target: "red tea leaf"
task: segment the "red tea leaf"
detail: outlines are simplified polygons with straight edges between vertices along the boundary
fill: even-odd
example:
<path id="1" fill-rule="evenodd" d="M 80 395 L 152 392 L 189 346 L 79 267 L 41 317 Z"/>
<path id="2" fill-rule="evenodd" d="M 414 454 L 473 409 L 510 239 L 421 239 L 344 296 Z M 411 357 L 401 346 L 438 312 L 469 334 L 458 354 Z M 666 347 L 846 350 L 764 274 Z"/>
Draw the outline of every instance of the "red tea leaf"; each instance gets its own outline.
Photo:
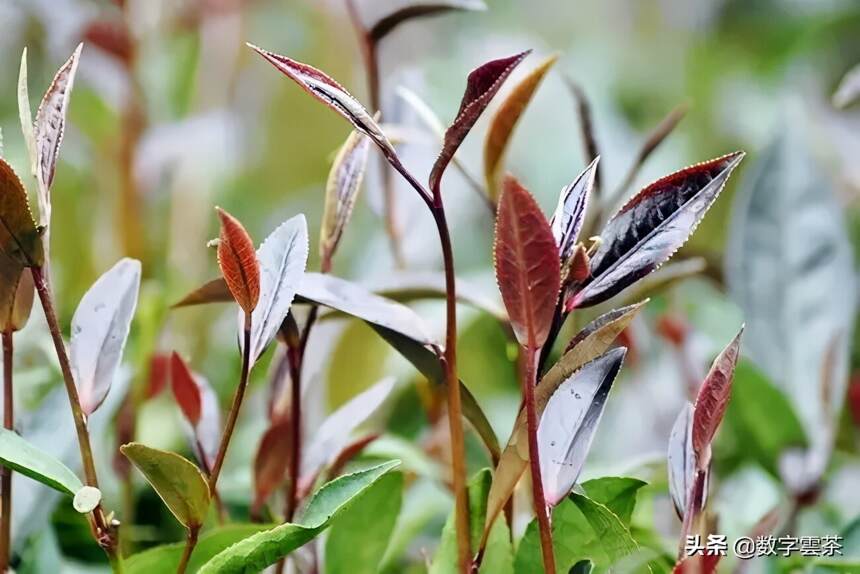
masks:
<path id="1" fill-rule="evenodd" d="M 149 375 L 146 390 L 146 398 L 149 399 L 156 397 L 164 390 L 170 378 L 171 360 L 171 356 L 165 353 L 157 353 L 150 358 Z"/>
<path id="2" fill-rule="evenodd" d="M 95 46 L 120 61 L 123 65 L 127 65 L 131 62 L 133 49 L 132 41 L 129 30 L 124 21 L 118 20 L 96 20 L 89 23 L 83 31 L 83 37 L 86 42 Z"/>
<path id="3" fill-rule="evenodd" d="M 370 26 L 367 32 L 368 39 L 373 43 L 377 43 L 400 25 L 411 20 L 429 16 L 437 15 L 456 10 L 465 11 L 481 11 L 486 10 L 486 5 L 480 0 L 437 0 L 433 1 L 417 1 L 398 8 L 392 12 L 383 16 Z"/>
<path id="4" fill-rule="evenodd" d="M 514 69 L 531 51 L 525 51 L 513 56 L 488 62 L 477 68 L 470 73 L 467 80 L 467 86 L 464 94 L 455 120 L 447 130 L 444 139 L 442 149 L 433 166 L 430 174 L 429 181 L 431 190 L 437 190 L 444 172 L 457 150 L 491 100 Z"/>
<path id="5" fill-rule="evenodd" d="M 260 269 L 253 242 L 246 230 L 238 220 L 220 208 L 216 208 L 221 222 L 221 232 L 217 250 L 219 265 L 226 283 L 234 299 L 246 313 L 251 313 L 258 303 L 260 292 Z"/>
<path id="6" fill-rule="evenodd" d="M 494 255 L 496 279 L 515 334 L 521 345 L 534 349 L 542 347 L 546 340 L 552 323 L 560 287 L 560 272 L 558 250 L 548 222 L 531 194 L 509 175 L 504 182 L 499 204 L 495 235 Z"/>
<path id="7" fill-rule="evenodd" d="M 847 401 L 850 412 L 855 425 L 856 426 L 860 427 L 860 373 L 855 373 L 852 377 L 848 387 L 848 396 Z"/>
<path id="8" fill-rule="evenodd" d="M 261 506 L 280 485 L 284 482 L 290 461 L 291 442 L 288 438 L 290 431 L 290 422 L 288 417 L 278 417 L 264 433 L 258 448 L 254 463 L 255 506 Z"/>
<path id="9" fill-rule="evenodd" d="M 197 427 L 201 419 L 202 405 L 201 392 L 190 370 L 178 353 L 173 352 L 170 359 L 170 376 L 172 391 L 185 417 L 193 427 Z"/>
<path id="10" fill-rule="evenodd" d="M 744 157 L 744 152 L 737 152 L 689 167 L 656 181 L 642 190 L 622 207 L 609 221 L 601 233 L 602 244 L 592 258 L 591 279 L 580 285 L 566 300 L 566 309 L 591 306 L 606 300 L 647 275 L 665 263 L 687 240 L 721 192 L 732 171 Z"/>
<path id="11" fill-rule="evenodd" d="M 700 389 L 694 406 L 692 440 L 693 447 L 699 468 L 706 468 L 710 458 L 709 453 L 710 445 L 714 435 L 723 418 L 730 396 L 733 377 L 739 353 L 740 340 L 743 332 L 743 327 L 738 334 L 716 358 Z"/>
<path id="12" fill-rule="evenodd" d="M 386 154 L 391 156 L 395 155 L 395 151 L 380 127 L 370 114 L 347 90 L 331 77 L 316 68 L 281 55 L 266 50 L 249 43 L 249 47 L 254 50 L 281 72 L 318 100 L 324 103 L 337 112 L 353 124 L 355 128 L 369 136 Z"/>

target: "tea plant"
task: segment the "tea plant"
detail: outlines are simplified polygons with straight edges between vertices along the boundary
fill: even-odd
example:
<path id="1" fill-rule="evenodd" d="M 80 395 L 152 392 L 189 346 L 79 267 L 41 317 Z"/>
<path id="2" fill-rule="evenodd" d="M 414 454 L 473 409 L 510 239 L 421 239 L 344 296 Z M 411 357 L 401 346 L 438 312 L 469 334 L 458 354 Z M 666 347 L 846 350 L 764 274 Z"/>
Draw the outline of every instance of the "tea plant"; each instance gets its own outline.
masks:
<path id="1" fill-rule="evenodd" d="M 767 382 L 746 383 L 739 389 L 753 397 L 737 408 L 731 400 L 735 372 L 752 368 L 740 362 L 742 326 L 714 360 L 709 373 L 690 382 L 691 394 L 668 436 L 665 489 L 626 475 L 580 480 L 591 446 L 625 359 L 636 351 L 631 326 L 656 288 L 690 274 L 685 263 L 662 267 L 683 246 L 716 201 L 745 154 L 737 151 L 687 167 L 650 183 L 607 215 L 635 180 L 640 167 L 684 115 L 680 106 L 653 131 L 614 195 L 606 191 L 588 104 L 579 85 L 569 83 L 581 117 L 588 166 L 561 190 L 555 211 L 548 219 L 525 185 L 505 171 L 505 157 L 517 123 L 559 56 L 545 57 L 509 90 L 490 119 L 484 146 L 484 183 L 475 178 L 457 152 L 515 70 L 530 58 L 527 51 L 483 63 L 469 74 L 456 116 L 447 128 L 416 94 L 401 89 L 400 95 L 440 137 L 440 150 L 425 182 L 406 166 L 382 119 L 377 46 L 389 32 L 403 22 L 437 12 L 482 9 L 483 4 L 458 0 L 402 7 L 367 26 L 356 3 L 346 2 L 360 37 L 369 80 L 370 110 L 323 70 L 248 43 L 249 48 L 297 86 L 347 120 L 354 128 L 335 156 L 326 185 L 318 243 L 319 270 L 309 270 L 309 230 L 301 213 L 278 225 L 258 246 L 238 218 L 213 205 L 221 235 L 210 243 L 221 275 L 174 303 L 172 314 L 200 304 L 235 303 L 239 374 L 226 412 L 209 382 L 177 351 L 164 347 L 151 356 L 151 376 L 170 388 L 177 412 L 184 418 L 192 458 L 143 444 L 116 419 L 122 458 L 117 473 L 130 484 L 127 462 L 140 472 L 185 532 L 185 540 L 137 551 L 133 523 L 106 508 L 95 461 L 106 455 L 91 447 L 90 422 L 119 380 L 123 353 L 137 305 L 143 268 L 138 260 L 123 258 L 101 276 L 83 296 L 72 319 L 68 345 L 56 311 L 50 271 L 51 189 L 81 48 L 60 68 L 33 121 L 30 116 L 25 50 L 18 88 L 21 125 L 38 207 L 38 222 L 32 217 L 26 187 L 7 160 L 0 160 L 0 303 L 4 374 L 4 426 L 0 438 L 2 504 L 0 508 L 0 571 L 14 563 L 11 534 L 12 473 L 20 473 L 70 498 L 115 572 L 257 572 L 273 566 L 275 572 L 399 572 L 412 565 L 402 556 L 410 540 L 403 493 L 426 477 L 452 491 L 454 507 L 426 564 L 430 573 L 716 572 L 720 556 L 687 556 L 688 538 L 720 532 L 706 503 L 716 479 L 711 466 L 720 453 L 714 441 L 725 418 L 727 431 L 775 445 L 760 461 L 791 488 L 794 513 L 819 491 L 834 444 L 833 414 L 826 410 L 824 437 L 808 442 L 798 421 L 795 435 L 771 439 L 739 426 L 759 415 L 732 414 L 734 409 L 791 404 Z M 362 320 L 422 375 L 428 408 L 446 411 L 446 428 L 439 475 L 420 470 L 431 447 L 396 443 L 399 459 L 373 447 L 385 442 L 382 429 L 366 430 L 395 393 L 398 377 L 388 376 L 348 400 L 312 430 L 306 422 L 306 367 L 315 326 L 338 316 Z M 452 164 L 479 194 L 495 222 L 492 261 L 503 309 L 496 313 L 516 353 L 522 403 L 504 447 L 458 367 L 458 303 L 480 306 L 458 282 L 443 181 Z M 379 293 L 332 274 L 374 147 L 381 153 L 387 231 L 398 265 L 405 265 L 393 212 L 395 174 L 421 199 L 433 221 L 443 268 L 440 286 L 422 285 L 417 293 Z M 84 478 L 15 432 L 14 335 L 26 325 L 37 293 L 70 402 Z M 241 415 L 249 409 L 252 376 L 271 354 L 269 399 L 261 416 L 263 427 L 242 501 L 219 488 Z M 634 518 L 639 490 L 666 489 L 678 516 L 678 551 Z M 405 303 L 418 299 L 445 299 L 445 342 L 436 341 L 424 318 Z M 689 333 L 681 321 L 665 314 L 659 332 L 682 352 Z M 488 466 L 468 475 L 470 430 L 481 443 Z M 758 526 L 761 533 L 791 527 L 791 516 L 779 523 L 770 517 Z M 841 374 L 833 373 L 821 384 L 829 391 Z M 519 484 L 529 491 L 528 499 L 515 496 Z M 744 307 L 751 316 L 764 303 Z M 797 466 L 816 464 L 804 475 Z M 126 404 L 135 409 L 132 389 Z"/>

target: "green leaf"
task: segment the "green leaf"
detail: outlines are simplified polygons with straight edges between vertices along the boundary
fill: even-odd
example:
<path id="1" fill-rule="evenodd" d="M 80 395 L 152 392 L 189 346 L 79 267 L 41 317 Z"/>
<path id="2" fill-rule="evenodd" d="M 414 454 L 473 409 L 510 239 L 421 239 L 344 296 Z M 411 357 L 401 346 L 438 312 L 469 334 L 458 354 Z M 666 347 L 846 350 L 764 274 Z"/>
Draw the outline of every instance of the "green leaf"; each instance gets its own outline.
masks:
<path id="1" fill-rule="evenodd" d="M 778 478 L 778 463 L 780 455 L 790 448 L 807 446 L 807 440 L 801 423 L 789 399 L 777 388 L 749 361 L 741 360 L 736 368 L 733 392 L 734 396 L 728 407 L 726 415 L 726 438 L 718 443 L 720 448 L 717 452 L 721 455 L 727 451 L 742 457 L 753 459 Z"/>
<path id="2" fill-rule="evenodd" d="M 627 561 L 639 554 L 640 550 L 626 525 L 606 505 L 582 495 L 573 493 L 554 509 L 552 519 L 553 542 L 558 571 L 567 572 L 582 560 L 590 560 L 597 571 L 605 571 L 621 560 Z M 541 555 L 539 537 L 536 521 L 532 520 L 518 548 L 514 571 L 518 574 L 540 574 Z M 594 487 L 603 494 L 612 496 L 614 488 Z M 631 572 L 647 571 L 647 565 L 632 569 L 626 568 L 618 571 Z"/>
<path id="3" fill-rule="evenodd" d="M 495 524 L 490 534 L 482 563 L 479 572 L 489 574 L 500 574 L 513 573 L 512 552 L 507 525 L 501 520 Z M 492 479 L 491 469 L 483 469 L 473 476 L 467 486 L 470 510 L 470 529 L 473 548 L 477 548 L 483 531 L 487 508 L 487 499 Z M 429 574 L 454 574 L 458 573 L 457 558 L 457 546 L 454 511 L 452 510 L 444 526 L 440 543 L 430 568 Z"/>
<path id="4" fill-rule="evenodd" d="M 210 530 L 200 537 L 189 562 L 187 572 L 192 573 L 197 571 L 203 564 L 222 551 L 236 543 L 250 536 L 262 531 L 272 528 L 276 525 L 252 524 L 231 524 Z M 124 565 L 126 574 L 174 574 L 177 569 L 185 546 L 184 542 L 163 545 L 136 554 L 125 560 Z"/>
<path id="5" fill-rule="evenodd" d="M 402 473 L 394 472 L 386 475 L 365 491 L 355 503 L 334 520 L 326 542 L 325 555 L 326 574 L 376 574 L 386 550 L 400 511 L 404 479 Z"/>
<path id="6" fill-rule="evenodd" d="M 345 510 L 366 490 L 391 470 L 399 465 L 400 461 L 391 461 L 374 467 L 335 479 L 322 487 L 313 497 L 299 523 L 287 523 L 246 538 L 223 551 L 207 562 L 200 570 L 201 574 L 222 574 L 250 572 L 257 572 L 275 563 L 315 537 L 329 526 L 332 520 Z"/>
<path id="7" fill-rule="evenodd" d="M 638 479 L 627 477 L 604 477 L 583 482 L 581 486 L 589 498 L 605 506 L 620 519 L 625 526 L 629 527 L 639 489 L 647 485 L 647 483 Z"/>
<path id="8" fill-rule="evenodd" d="M 9 468 L 63 493 L 74 496 L 83 486 L 79 478 L 67 467 L 57 459 L 32 445 L 13 431 L 5 429 L 0 429 L 0 463 Z"/>
<path id="9" fill-rule="evenodd" d="M 204 523 L 210 502 L 210 493 L 206 479 L 196 465 L 177 454 L 149 447 L 139 443 L 130 443 L 120 447 L 121 452 L 139 469 L 180 523 L 187 528 L 198 528 Z"/>

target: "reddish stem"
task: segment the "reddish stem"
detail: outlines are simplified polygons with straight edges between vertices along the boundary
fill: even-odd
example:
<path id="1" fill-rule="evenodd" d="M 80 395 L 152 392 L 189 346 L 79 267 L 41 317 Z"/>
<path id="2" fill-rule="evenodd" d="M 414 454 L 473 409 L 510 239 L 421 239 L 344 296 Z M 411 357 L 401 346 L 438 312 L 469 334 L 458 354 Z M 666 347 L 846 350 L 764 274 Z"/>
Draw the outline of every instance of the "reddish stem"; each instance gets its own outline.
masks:
<path id="1" fill-rule="evenodd" d="M 4 466 L 0 469 L 0 490 L 2 490 L 0 506 L 0 572 L 6 572 L 8 568 L 11 554 L 11 493 L 12 489 L 11 480 L 11 469 Z M 13 398 L 13 334 L 11 330 L 2 333 L 3 360 L 3 389 L 4 405 L 3 420 L 5 429 L 12 430 L 14 425 Z"/>

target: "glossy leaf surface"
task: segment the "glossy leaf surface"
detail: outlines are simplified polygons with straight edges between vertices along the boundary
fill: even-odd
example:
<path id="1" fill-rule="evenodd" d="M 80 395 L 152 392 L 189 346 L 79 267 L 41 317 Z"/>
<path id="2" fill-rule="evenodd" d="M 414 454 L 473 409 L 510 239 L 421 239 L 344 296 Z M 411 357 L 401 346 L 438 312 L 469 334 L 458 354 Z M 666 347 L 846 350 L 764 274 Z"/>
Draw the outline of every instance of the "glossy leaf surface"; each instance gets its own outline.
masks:
<path id="1" fill-rule="evenodd" d="M 543 346 L 548 336 L 553 320 L 560 287 L 560 272 L 558 252 L 549 224 L 531 194 L 513 178 L 506 178 L 499 203 L 495 235 L 494 252 L 496 279 L 516 337 L 522 346 L 537 349 Z"/>
<path id="2" fill-rule="evenodd" d="M 152 448 L 139 443 L 130 443 L 119 447 L 121 451 L 140 471 L 179 522 L 187 528 L 197 528 L 203 524 L 210 504 L 210 492 L 206 479 L 197 467 L 186 459 L 174 453 Z"/>
<path id="3" fill-rule="evenodd" d="M 504 157 L 513 133 L 518 122 L 547 73 L 558 59 L 558 55 L 552 55 L 542 61 L 521 80 L 516 84 L 493 115 L 484 141 L 484 164 L 486 188 L 491 199 L 495 202 L 498 198 L 500 179 L 504 166 Z"/>
<path id="4" fill-rule="evenodd" d="M 82 409 L 89 416 L 101 405 L 108 393 L 117 375 L 137 304 L 141 272 L 141 262 L 124 257 L 98 279 L 83 296 L 72 319 L 69 354 Z"/>
<path id="5" fill-rule="evenodd" d="M 744 157 L 743 151 L 731 154 L 686 168 L 652 183 L 632 198 L 610 219 L 601 233 L 602 244 L 592 258 L 591 278 L 577 288 L 576 292 L 566 300 L 566 309 L 591 306 L 606 300 L 647 275 L 664 263 L 686 242 L 724 187 L 732 171 Z"/>
<path id="6" fill-rule="evenodd" d="M 580 232 L 584 223 L 589 198 L 594 187 L 598 169 L 599 157 L 596 157 L 576 179 L 561 191 L 556 209 L 550 222 L 553 235 L 559 250 L 562 266 L 568 265 L 579 237 Z"/>
<path id="7" fill-rule="evenodd" d="M 340 477 L 324 485 L 311 499 L 299 523 L 286 523 L 272 529 L 264 531 L 244 539 L 218 554 L 210 560 L 199 570 L 199 574 L 228 574 L 263 570 L 314 538 L 329 526 L 332 521 L 352 504 L 371 486 L 387 473 L 399 465 L 399 461 L 390 461 L 371 468 Z"/>
<path id="8" fill-rule="evenodd" d="M 541 473 L 547 504 L 554 506 L 571 491 L 581 471 L 600 420 L 613 383 L 621 367 L 627 349 L 617 348 L 586 364 L 570 378 L 560 385 L 547 403 L 541 415 L 538 430 L 538 444 L 540 451 Z"/>
<path id="9" fill-rule="evenodd" d="M 245 313 L 252 313 L 258 304 L 260 293 L 260 264 L 258 263 L 252 239 L 240 222 L 234 217 L 220 208 L 216 208 L 221 224 L 221 228 L 217 251 L 219 266 L 225 281 L 233 297 Z"/>
<path id="10" fill-rule="evenodd" d="M 83 486 L 79 478 L 66 466 L 54 457 L 29 443 L 13 431 L 3 428 L 0 432 L 0 463 L 18 473 L 22 474 L 54 489 L 62 493 L 74 496 Z"/>
<path id="11" fill-rule="evenodd" d="M 493 60 L 482 65 L 471 72 L 467 79 L 467 85 L 456 118 L 445 133 L 442 149 L 433 166 L 429 177 L 430 189 L 434 192 L 438 190 L 442 175 L 459 147 L 489 103 L 513 70 L 530 53 L 526 51 L 509 57 Z"/>

